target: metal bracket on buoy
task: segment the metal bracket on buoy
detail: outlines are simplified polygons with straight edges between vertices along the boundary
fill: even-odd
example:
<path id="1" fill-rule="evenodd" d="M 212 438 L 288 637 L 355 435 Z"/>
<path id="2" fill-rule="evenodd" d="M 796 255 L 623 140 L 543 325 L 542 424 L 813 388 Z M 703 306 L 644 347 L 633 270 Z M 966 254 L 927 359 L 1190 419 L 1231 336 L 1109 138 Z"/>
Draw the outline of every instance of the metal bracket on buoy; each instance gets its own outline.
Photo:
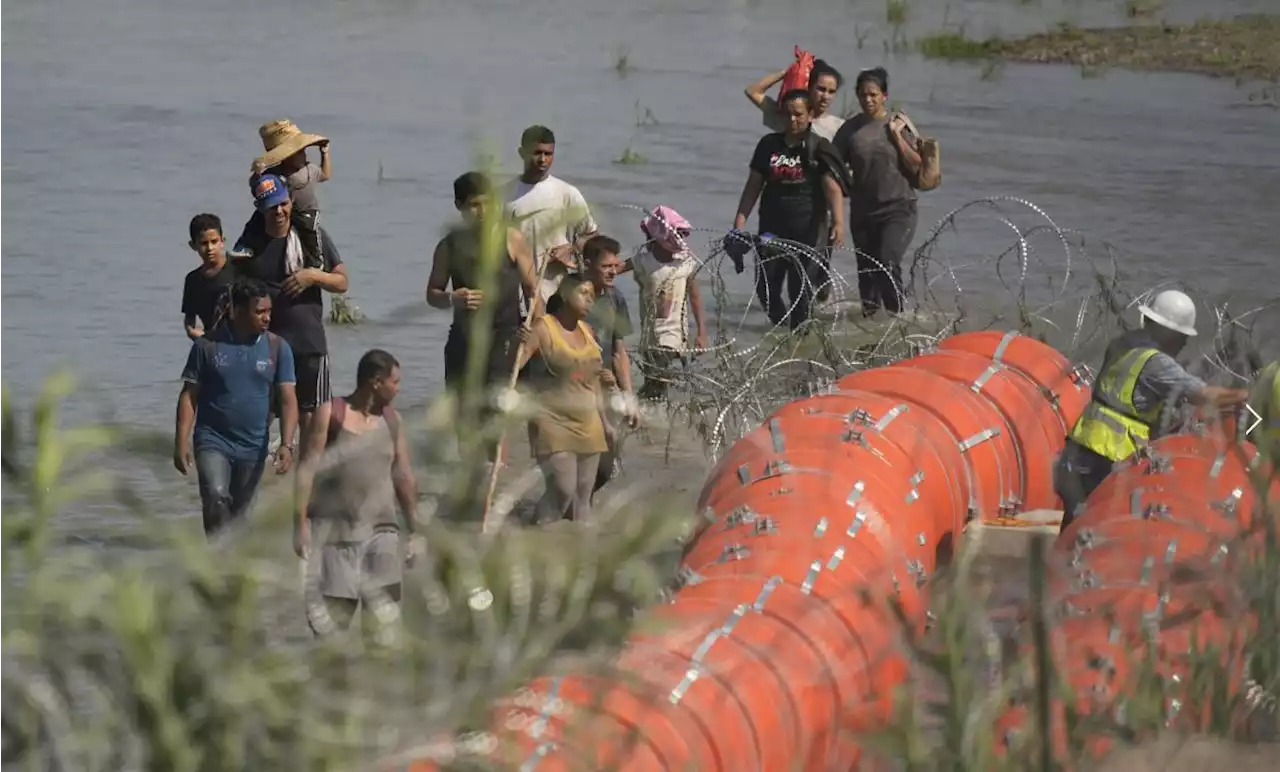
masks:
<path id="1" fill-rule="evenodd" d="M 862 408 L 856 408 L 845 417 L 848 424 L 857 424 L 870 425 L 872 422 L 872 417 L 868 411 Z"/>
<path id="2" fill-rule="evenodd" d="M 855 443 L 864 448 L 868 448 L 869 444 L 863 431 L 856 429 L 849 429 L 841 437 L 841 442 Z"/>
<path id="3" fill-rule="evenodd" d="M 1083 528 L 1077 533 L 1076 540 L 1077 547 L 1084 550 L 1092 549 L 1095 545 L 1093 529 Z"/>
<path id="4" fill-rule="evenodd" d="M 987 367 L 970 385 L 970 389 L 976 394 L 980 394 L 982 390 L 992 377 L 1005 368 L 997 361 L 993 360 L 992 364 Z"/>
<path id="5" fill-rule="evenodd" d="M 724 563 L 733 560 L 739 560 L 743 559 L 751 554 L 751 550 L 743 545 L 737 544 L 732 544 L 724 547 L 719 557 L 717 562 Z"/>
<path id="6" fill-rule="evenodd" d="M 1220 501 L 1211 503 L 1210 507 L 1222 513 L 1226 517 L 1234 519 L 1237 517 L 1239 506 L 1243 496 L 1243 490 L 1240 488 L 1234 488 L 1228 495 L 1228 496 Z"/>
<path id="7" fill-rule="evenodd" d="M 906 403 L 901 403 L 896 405 L 888 411 L 881 418 L 874 426 L 876 430 L 882 432 L 897 417 L 909 411 L 910 407 Z"/>
<path id="8" fill-rule="evenodd" d="M 978 445 L 999 435 L 1001 430 L 993 428 L 988 428 L 966 439 L 959 444 L 959 448 L 962 453 L 967 451 Z"/>
<path id="9" fill-rule="evenodd" d="M 754 522 L 759 516 L 757 512 L 745 504 L 737 507 L 726 516 L 725 521 L 724 530 L 730 530 L 740 525 L 747 523 Z"/>
<path id="10" fill-rule="evenodd" d="M 779 419 L 773 417 L 769 422 L 769 431 L 772 441 L 774 453 L 782 453 L 785 449 L 785 435 L 782 431 Z"/>
<path id="11" fill-rule="evenodd" d="M 753 534 L 758 536 L 775 533 L 777 532 L 777 526 L 775 521 L 767 517 L 763 517 L 754 521 L 753 530 Z"/>
<path id="12" fill-rule="evenodd" d="M 705 578 L 696 571 L 686 566 L 682 566 L 677 572 L 673 584 L 677 589 L 682 587 L 695 585 L 701 583 Z"/>

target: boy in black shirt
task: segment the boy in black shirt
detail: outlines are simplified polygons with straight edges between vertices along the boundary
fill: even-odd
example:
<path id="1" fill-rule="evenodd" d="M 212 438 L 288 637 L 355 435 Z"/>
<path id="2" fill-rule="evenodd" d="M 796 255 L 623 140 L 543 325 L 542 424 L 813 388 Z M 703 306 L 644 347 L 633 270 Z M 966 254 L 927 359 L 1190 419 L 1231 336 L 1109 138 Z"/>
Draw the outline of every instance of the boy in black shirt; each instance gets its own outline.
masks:
<path id="1" fill-rule="evenodd" d="M 225 244 L 220 218 L 214 214 L 203 213 L 194 216 L 189 225 L 190 248 L 200 256 L 203 265 L 187 273 L 184 282 L 181 311 L 183 315 L 185 331 L 189 339 L 196 339 L 212 331 L 222 315 L 222 301 L 234 277 L 234 270 L 228 261 L 224 249 Z"/>

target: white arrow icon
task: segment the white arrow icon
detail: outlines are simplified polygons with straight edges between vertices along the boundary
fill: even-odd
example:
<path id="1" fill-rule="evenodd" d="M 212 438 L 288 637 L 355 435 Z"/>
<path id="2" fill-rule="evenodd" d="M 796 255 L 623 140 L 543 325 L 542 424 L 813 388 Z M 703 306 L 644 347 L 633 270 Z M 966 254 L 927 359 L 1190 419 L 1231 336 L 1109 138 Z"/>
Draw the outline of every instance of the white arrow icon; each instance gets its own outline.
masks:
<path id="1" fill-rule="evenodd" d="M 1246 430 L 1246 434 L 1251 434 L 1256 430 L 1263 420 L 1261 415 L 1249 405 L 1245 404 L 1245 408 L 1253 418 L 1252 422 Z"/>

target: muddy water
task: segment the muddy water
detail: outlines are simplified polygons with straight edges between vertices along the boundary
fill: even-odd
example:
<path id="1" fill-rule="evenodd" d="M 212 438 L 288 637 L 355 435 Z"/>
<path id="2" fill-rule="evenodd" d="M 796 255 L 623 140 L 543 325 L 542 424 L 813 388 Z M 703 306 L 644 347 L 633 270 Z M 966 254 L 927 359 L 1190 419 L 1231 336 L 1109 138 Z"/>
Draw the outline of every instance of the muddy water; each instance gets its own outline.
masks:
<path id="1" fill-rule="evenodd" d="M 185 245 L 187 220 L 198 211 L 218 211 L 234 232 L 248 215 L 247 166 L 259 149 L 255 129 L 261 122 L 284 115 L 333 139 L 335 178 L 321 191 L 326 220 L 350 268 L 352 298 L 370 318 L 361 326 L 330 331 L 336 391 L 350 387 L 356 359 L 371 345 L 387 347 L 405 363 L 406 401 L 419 404 L 440 385 L 440 351 L 449 319 L 421 302 L 430 249 L 451 212 L 450 180 L 467 167 L 472 150 L 492 151 L 511 169 L 519 130 L 536 121 L 553 127 L 560 140 L 555 172 L 583 188 L 605 230 L 631 246 L 638 242 L 636 205 L 673 204 L 699 228 L 728 227 L 760 124 L 740 90 L 761 73 L 783 65 L 800 42 L 848 73 L 883 63 L 892 74 L 891 96 L 943 142 L 946 183 L 922 198 L 919 240 L 944 213 L 974 198 L 1006 194 L 1034 201 L 1061 224 L 1113 242 L 1135 283 L 1181 277 L 1208 296 L 1248 307 L 1274 295 L 1274 202 L 1280 194 L 1279 111 L 1241 108 L 1251 87 L 1191 76 L 1114 72 L 1087 78 L 1068 67 L 1008 66 L 993 73 L 889 50 L 884 2 L 817 0 L 788 4 L 733 0 L 624 2 L 433 3 L 398 0 L 253 3 L 138 0 L 101 4 L 25 1 L 5 5 L 3 149 L 4 380 L 20 394 L 30 394 L 53 367 L 71 366 L 89 389 L 71 404 L 72 419 L 106 416 L 167 432 L 186 344 L 179 327 L 180 279 L 196 262 Z M 977 35 L 1037 30 L 1059 21 L 1099 25 L 1120 20 L 1118 2 L 911 2 L 904 34 L 910 38 L 947 25 Z M 1005 249 L 1011 236 L 1002 226 L 976 219 L 943 241 L 942 253 L 959 262 Z M 136 473 L 147 498 L 166 505 L 175 491 L 191 502 L 191 488 L 161 468 Z M 1201 14 L 1197 2 L 1168 2 L 1165 16 L 1183 21 Z M 995 279 L 975 268 L 966 277 L 968 292 L 990 291 Z M 1266 0 L 1220 4 L 1219 14 L 1263 10 Z M 648 162 L 632 165 L 613 163 L 628 147 Z"/>

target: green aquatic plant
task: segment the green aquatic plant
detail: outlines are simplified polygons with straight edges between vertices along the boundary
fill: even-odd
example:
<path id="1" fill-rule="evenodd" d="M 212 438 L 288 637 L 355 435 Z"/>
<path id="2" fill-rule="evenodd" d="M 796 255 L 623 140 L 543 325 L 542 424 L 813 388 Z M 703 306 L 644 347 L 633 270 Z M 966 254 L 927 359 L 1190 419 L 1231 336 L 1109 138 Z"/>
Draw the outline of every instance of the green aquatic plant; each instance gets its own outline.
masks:
<path id="1" fill-rule="evenodd" d="M 344 295 L 333 295 L 330 302 L 329 324 L 350 325 L 357 324 L 365 318 L 359 308 Z"/>
<path id="2" fill-rule="evenodd" d="M 648 162 L 647 158 L 628 145 L 623 151 L 619 158 L 613 162 L 621 165 L 641 165 Z"/>

